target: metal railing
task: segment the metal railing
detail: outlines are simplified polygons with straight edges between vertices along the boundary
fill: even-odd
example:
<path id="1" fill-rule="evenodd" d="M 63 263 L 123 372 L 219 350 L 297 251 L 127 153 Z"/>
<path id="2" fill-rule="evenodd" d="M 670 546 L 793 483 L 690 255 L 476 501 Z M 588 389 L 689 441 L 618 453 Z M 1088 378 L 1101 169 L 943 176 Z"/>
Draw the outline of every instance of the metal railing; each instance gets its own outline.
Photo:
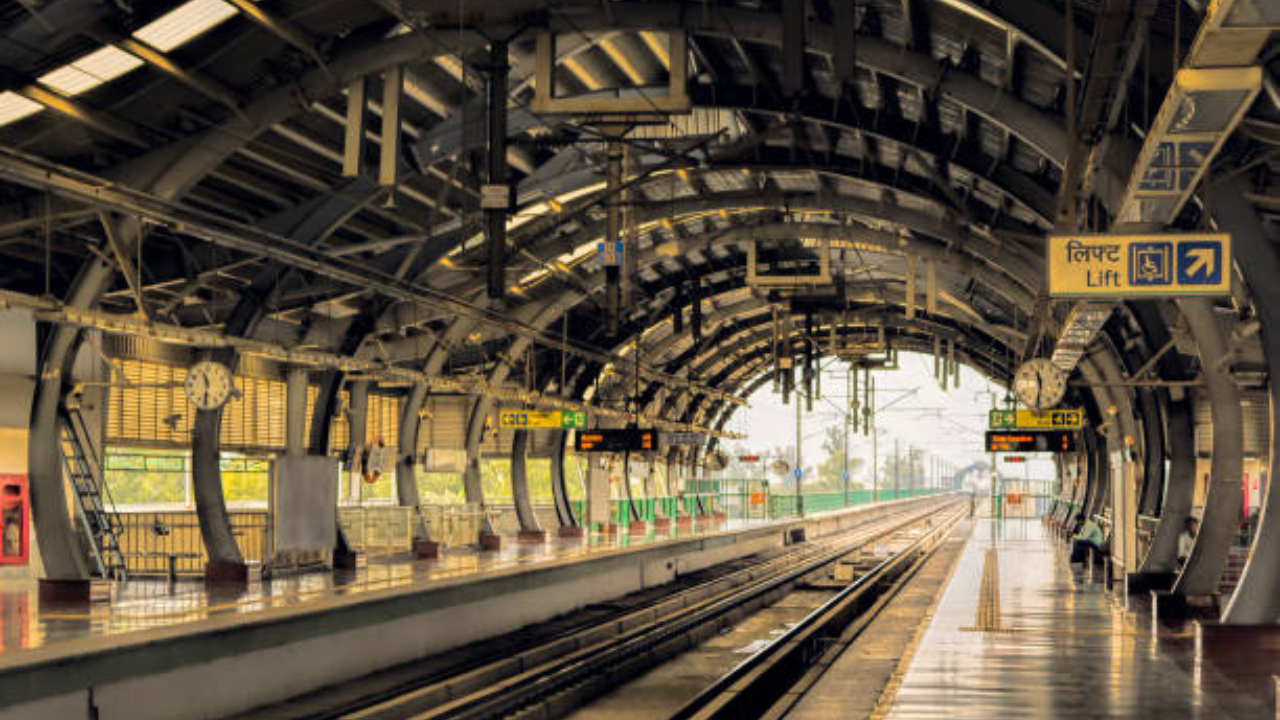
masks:
<path id="1" fill-rule="evenodd" d="M 365 506 L 340 506 L 338 510 L 339 522 L 349 544 L 353 549 L 372 555 L 406 552 L 411 548 L 413 537 L 413 508 L 390 505 L 369 505 Z"/>
<path id="2" fill-rule="evenodd" d="M 203 575 L 207 558 L 196 513 L 192 511 L 154 511 L 132 512 L 126 510 L 118 513 L 121 523 L 119 539 L 128 575 Z M 267 553 L 268 518 L 266 510 L 232 510 L 228 513 L 232 530 L 245 561 L 249 563 L 263 563 Z"/>
<path id="3" fill-rule="evenodd" d="M 484 514 L 477 503 L 429 505 L 419 506 L 418 510 L 425 521 L 431 538 L 447 546 L 462 546 L 476 543 L 481 527 Z"/>

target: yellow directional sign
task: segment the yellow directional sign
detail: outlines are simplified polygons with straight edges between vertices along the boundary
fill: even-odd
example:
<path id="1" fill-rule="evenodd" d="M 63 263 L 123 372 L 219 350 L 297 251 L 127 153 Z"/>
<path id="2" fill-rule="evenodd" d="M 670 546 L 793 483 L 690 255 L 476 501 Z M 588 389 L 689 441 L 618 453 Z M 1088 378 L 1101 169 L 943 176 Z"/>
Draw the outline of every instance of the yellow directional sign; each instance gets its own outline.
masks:
<path id="1" fill-rule="evenodd" d="M 1140 235 L 1095 235 L 1085 234 L 1050 236 L 1048 240 L 1048 283 L 1050 297 L 1102 297 L 1106 298 L 1200 296 L 1224 295 L 1230 293 L 1231 271 L 1231 236 L 1224 233 L 1171 233 Z"/>
<path id="2" fill-rule="evenodd" d="M 505 429 L 538 429 L 585 428 L 585 413 L 581 411 L 571 411 L 504 410 L 499 413 L 499 427 Z"/>
<path id="3" fill-rule="evenodd" d="M 990 410 L 989 427 L 995 429 L 1081 429 L 1084 423 L 1084 412 L 1080 409 L 1063 408 L 1065 409 L 1037 410 L 1024 409 L 1012 410 Z"/>

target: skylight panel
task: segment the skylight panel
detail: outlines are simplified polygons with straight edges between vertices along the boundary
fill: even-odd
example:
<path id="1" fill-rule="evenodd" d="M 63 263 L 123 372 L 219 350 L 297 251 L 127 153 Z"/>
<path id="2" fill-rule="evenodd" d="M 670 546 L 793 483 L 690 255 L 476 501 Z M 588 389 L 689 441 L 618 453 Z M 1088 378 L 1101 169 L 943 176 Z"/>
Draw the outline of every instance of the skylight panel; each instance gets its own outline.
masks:
<path id="1" fill-rule="evenodd" d="M 40 104 L 25 98 L 11 91 L 0 92 L 0 125 L 8 124 L 37 113 L 43 108 Z"/>
<path id="2" fill-rule="evenodd" d="M 76 68 L 105 82 L 109 82 L 143 65 L 144 61 L 109 44 L 73 63 Z"/>
<path id="3" fill-rule="evenodd" d="M 65 95 L 72 96 L 78 95 L 116 78 L 142 65 L 142 61 L 111 46 L 106 46 L 72 63 L 39 77 L 39 82 Z"/>
<path id="4" fill-rule="evenodd" d="M 135 37 L 163 52 L 168 52 L 195 38 L 237 14 L 237 9 L 222 0 L 190 0 L 190 1 L 145 26 L 134 33 Z"/>

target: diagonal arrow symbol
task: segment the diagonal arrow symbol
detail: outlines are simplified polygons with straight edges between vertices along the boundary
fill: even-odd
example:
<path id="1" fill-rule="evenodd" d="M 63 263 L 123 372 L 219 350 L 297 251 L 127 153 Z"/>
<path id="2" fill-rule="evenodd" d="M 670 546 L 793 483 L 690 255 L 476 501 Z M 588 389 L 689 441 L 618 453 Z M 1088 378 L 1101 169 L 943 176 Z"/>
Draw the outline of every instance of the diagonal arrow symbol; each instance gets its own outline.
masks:
<path id="1" fill-rule="evenodd" d="M 1187 254 L 1192 259 L 1185 272 L 1187 277 L 1192 277 L 1199 274 L 1202 269 L 1206 278 L 1211 277 L 1215 271 L 1215 251 L 1211 248 L 1195 248 L 1188 251 Z"/>

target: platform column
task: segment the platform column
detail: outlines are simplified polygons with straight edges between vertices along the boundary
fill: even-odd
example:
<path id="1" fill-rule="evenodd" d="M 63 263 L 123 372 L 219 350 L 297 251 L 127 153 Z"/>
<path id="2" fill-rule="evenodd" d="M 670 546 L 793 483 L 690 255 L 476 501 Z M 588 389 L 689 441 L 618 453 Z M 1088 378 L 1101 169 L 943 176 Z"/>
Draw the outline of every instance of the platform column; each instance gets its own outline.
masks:
<path id="1" fill-rule="evenodd" d="M 421 503 L 416 482 L 415 459 L 422 422 L 422 411 L 427 395 L 427 386 L 423 383 L 416 383 L 401 406 L 397 451 L 396 476 L 398 502 L 403 507 L 410 508 L 412 523 L 412 550 L 418 557 L 435 558 L 439 556 L 440 543 L 430 535 L 430 530 L 421 511 Z"/>
<path id="2" fill-rule="evenodd" d="M 546 538 L 546 533 L 541 528 L 532 504 L 528 488 L 527 471 L 527 450 L 529 438 L 529 432 L 525 430 L 516 430 L 513 434 L 510 459 L 511 471 L 511 484 L 513 503 L 519 525 L 518 539 L 522 542 L 542 543 Z"/>
<path id="3" fill-rule="evenodd" d="M 1210 194 L 1211 208 L 1222 230 L 1233 232 L 1236 246 L 1237 263 L 1252 294 L 1259 321 L 1259 333 L 1270 380 L 1268 390 L 1273 417 L 1280 406 L 1280 286 L 1275 281 L 1278 262 L 1272 245 L 1260 226 L 1253 206 L 1244 196 L 1252 187 L 1237 182 Z M 1272 623 L 1280 614 L 1280 493 L 1275 492 L 1275 474 L 1280 463 L 1277 446 L 1280 441 L 1280 424 L 1272 420 L 1265 466 L 1269 485 L 1265 494 L 1250 556 L 1236 589 L 1223 615 L 1223 622 L 1233 624 L 1253 624 Z"/>
<path id="4" fill-rule="evenodd" d="M 563 430 L 555 430 L 554 435 L 550 474 L 551 484 L 559 525 L 558 533 L 560 537 L 569 538 L 581 537 L 585 534 L 584 529 L 579 523 L 579 519 L 575 517 L 566 486 L 566 479 L 564 461 L 565 447 L 568 433 Z"/>
<path id="5" fill-rule="evenodd" d="M 1207 596 L 1216 593 L 1230 543 L 1237 527 L 1241 509 L 1242 443 L 1243 422 L 1238 388 L 1218 360 L 1227 354 L 1226 342 L 1210 301 L 1202 299 L 1184 299 L 1177 301 L 1201 359 L 1201 370 L 1208 392 L 1212 418 L 1213 451 L 1211 463 L 1211 479 L 1205 500 L 1203 518 L 1190 555 L 1172 590 L 1174 594 L 1185 596 Z"/>
<path id="6" fill-rule="evenodd" d="M 220 439 L 222 408 L 215 410 L 197 410 L 192 430 L 192 482 L 197 515 L 208 560 L 205 569 L 206 582 L 242 584 L 248 580 L 248 569 L 231 529 L 221 478 L 220 454 Z M 236 354 L 234 350 L 225 349 L 213 352 L 213 359 L 235 369 Z"/>

